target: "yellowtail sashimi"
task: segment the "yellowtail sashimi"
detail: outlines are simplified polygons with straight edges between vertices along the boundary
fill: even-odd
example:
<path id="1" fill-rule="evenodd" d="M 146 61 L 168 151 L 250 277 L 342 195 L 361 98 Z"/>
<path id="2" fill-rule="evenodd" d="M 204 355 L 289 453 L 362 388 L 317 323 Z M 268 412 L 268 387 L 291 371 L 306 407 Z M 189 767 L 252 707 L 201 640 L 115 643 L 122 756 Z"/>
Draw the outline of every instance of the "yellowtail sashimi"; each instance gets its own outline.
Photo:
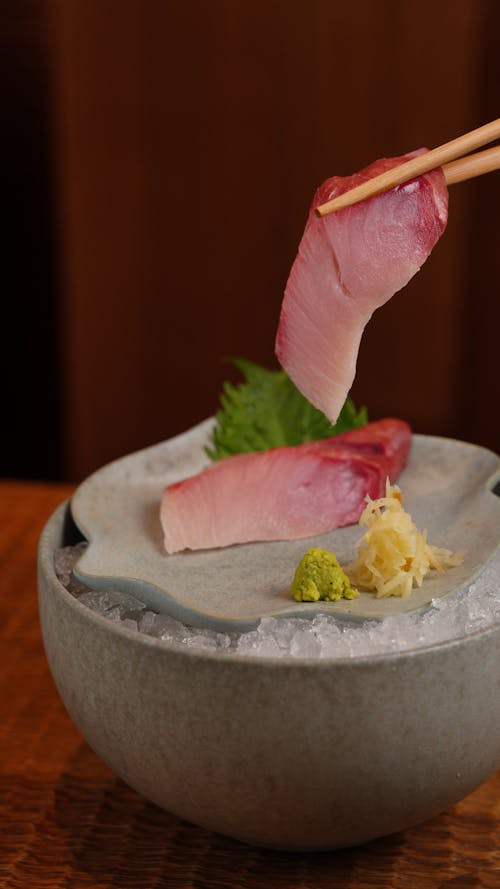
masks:
<path id="1" fill-rule="evenodd" d="M 406 463 L 411 440 L 411 431 L 407 424 L 400 420 L 385 419 L 335 437 L 291 447 L 281 447 L 262 452 L 240 454 L 222 459 L 200 473 L 167 487 L 163 493 L 160 514 L 166 552 L 173 553 L 186 549 L 196 550 L 221 547 L 244 542 L 299 539 L 357 522 L 366 503 L 366 496 L 376 499 L 384 494 L 386 477 L 394 481 Z"/>
<path id="2" fill-rule="evenodd" d="M 335 423 L 354 380 L 358 352 L 362 333 L 372 314 L 408 282 L 425 262 L 446 226 L 448 195 L 443 173 L 438 169 L 382 194 L 322 218 L 315 216 L 314 208 L 414 156 L 410 154 L 399 158 L 378 160 L 353 176 L 331 178 L 321 185 L 314 196 L 305 230 L 286 287 L 276 339 L 276 354 L 282 366 L 305 397 Z"/>

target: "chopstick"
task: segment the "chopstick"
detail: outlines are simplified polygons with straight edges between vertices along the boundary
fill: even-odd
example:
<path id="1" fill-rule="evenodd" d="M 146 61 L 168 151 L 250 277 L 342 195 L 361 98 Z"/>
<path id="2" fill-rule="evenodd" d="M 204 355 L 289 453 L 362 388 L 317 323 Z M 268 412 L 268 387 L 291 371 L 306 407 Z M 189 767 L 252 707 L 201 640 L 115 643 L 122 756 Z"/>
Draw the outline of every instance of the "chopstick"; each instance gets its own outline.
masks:
<path id="1" fill-rule="evenodd" d="M 483 151 L 474 153 L 458 159 L 447 164 L 442 167 L 447 185 L 455 184 L 455 183 L 476 177 L 485 173 L 500 169 L 500 145 Z"/>
<path id="2" fill-rule="evenodd" d="M 496 148 L 466 157 L 462 156 L 500 137 L 500 118 L 495 120 L 385 172 L 339 196 L 315 208 L 316 215 L 322 217 L 404 183 L 441 165 L 445 170 L 445 176 L 458 177 L 446 181 L 451 184 L 498 168 L 498 157 Z M 457 162 L 447 174 L 445 165 L 460 158 L 467 163 L 465 167 L 459 167 Z M 480 168 L 484 162 L 485 169 Z"/>

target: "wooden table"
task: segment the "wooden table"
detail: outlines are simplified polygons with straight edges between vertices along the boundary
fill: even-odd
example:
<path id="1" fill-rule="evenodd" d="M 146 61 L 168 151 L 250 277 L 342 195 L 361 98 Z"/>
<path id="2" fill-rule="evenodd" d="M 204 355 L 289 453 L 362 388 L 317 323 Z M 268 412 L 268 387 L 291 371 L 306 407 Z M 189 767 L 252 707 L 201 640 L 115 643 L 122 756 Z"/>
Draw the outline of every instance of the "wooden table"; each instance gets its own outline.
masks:
<path id="1" fill-rule="evenodd" d="M 400 889 L 471 889 L 475 887 L 500 887 L 500 772 L 452 809 L 425 824 L 354 849 L 314 854 L 273 852 L 250 847 L 182 821 L 161 810 L 130 789 L 105 766 L 83 740 L 65 712 L 48 671 L 38 625 L 36 595 L 36 545 L 42 526 L 56 506 L 71 492 L 70 486 L 0 481 L 0 888 L 21 889 L 91 887 L 156 887 L 232 889 L 255 887 L 264 889 L 319 889 L 323 887 Z"/>

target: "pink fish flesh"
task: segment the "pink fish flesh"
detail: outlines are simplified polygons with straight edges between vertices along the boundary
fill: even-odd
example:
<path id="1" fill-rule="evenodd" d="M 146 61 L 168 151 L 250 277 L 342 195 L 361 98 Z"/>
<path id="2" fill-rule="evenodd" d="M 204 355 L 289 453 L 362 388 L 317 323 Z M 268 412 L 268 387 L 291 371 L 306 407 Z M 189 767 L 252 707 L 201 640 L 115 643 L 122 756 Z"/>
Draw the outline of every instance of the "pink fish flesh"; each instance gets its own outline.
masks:
<path id="1" fill-rule="evenodd" d="M 230 456 L 214 464 L 198 474 L 167 487 L 163 494 L 160 512 L 166 552 L 173 553 L 186 549 L 194 550 L 220 547 L 252 541 L 296 539 L 322 533 L 358 521 L 368 495 L 374 499 L 383 495 L 387 474 L 393 481 L 406 462 L 411 440 L 411 431 L 405 422 L 397 420 L 382 420 L 342 435 L 293 447 L 282 447 L 260 452 Z"/>
<path id="2" fill-rule="evenodd" d="M 385 476 L 389 476 L 391 482 L 396 480 L 405 466 L 411 442 L 411 427 L 404 421 L 393 418 L 387 418 L 369 423 L 362 427 L 325 439 L 310 443 L 310 447 L 346 448 L 360 454 L 377 456 L 380 461 L 385 463 Z"/>
<path id="3" fill-rule="evenodd" d="M 378 160 L 358 173 L 347 177 L 333 177 L 322 184 L 314 196 L 305 230 L 285 290 L 276 340 L 276 353 L 280 363 L 305 397 L 335 422 L 354 380 L 357 356 L 362 333 L 373 312 L 387 301 L 413 277 L 428 257 L 445 228 L 447 219 L 447 190 L 442 170 L 438 169 L 380 195 L 322 218 L 315 216 L 314 208 L 414 156 L 417 152 L 398 158 Z"/>

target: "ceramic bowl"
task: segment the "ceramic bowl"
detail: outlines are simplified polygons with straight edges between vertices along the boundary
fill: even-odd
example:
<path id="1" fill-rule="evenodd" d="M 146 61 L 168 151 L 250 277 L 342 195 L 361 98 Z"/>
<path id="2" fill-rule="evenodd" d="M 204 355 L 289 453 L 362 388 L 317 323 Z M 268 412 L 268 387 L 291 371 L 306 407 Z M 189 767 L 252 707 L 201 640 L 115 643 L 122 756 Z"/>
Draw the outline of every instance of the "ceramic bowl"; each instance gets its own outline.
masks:
<path id="1" fill-rule="evenodd" d="M 39 554 L 39 592 L 41 623 L 49 665 L 68 713 L 96 753 L 131 787 L 177 816 L 212 830 L 255 844 L 288 849 L 324 849 L 349 846 L 410 827 L 450 807 L 474 789 L 500 766 L 500 625 L 457 640 L 403 653 L 332 661 L 258 658 L 185 650 L 135 632 L 94 613 L 71 596 L 57 580 L 53 565 L 54 549 L 72 542 L 66 504 L 50 518 L 41 538 Z"/>

